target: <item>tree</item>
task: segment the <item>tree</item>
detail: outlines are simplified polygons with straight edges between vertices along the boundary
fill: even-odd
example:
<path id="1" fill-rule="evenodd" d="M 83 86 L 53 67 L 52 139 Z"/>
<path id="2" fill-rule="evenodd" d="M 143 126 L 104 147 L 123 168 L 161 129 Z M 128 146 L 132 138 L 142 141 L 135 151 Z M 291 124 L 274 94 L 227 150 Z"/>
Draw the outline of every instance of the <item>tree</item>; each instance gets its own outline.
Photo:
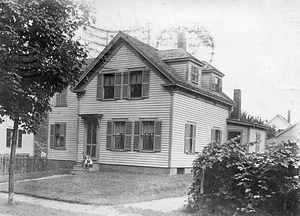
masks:
<path id="1" fill-rule="evenodd" d="M 9 175 L 9 188 L 8 203 L 13 205 L 14 185 L 14 170 L 16 146 L 18 128 L 20 125 L 25 133 L 36 133 L 38 127 L 51 107 L 49 103 L 50 98 L 53 97 L 56 92 L 60 92 L 77 81 L 80 74 L 80 68 L 87 55 L 85 46 L 75 40 L 75 33 L 78 28 L 84 25 L 88 25 L 92 22 L 90 6 L 82 2 L 78 2 L 70 0 L 0 0 L 0 39 L 1 43 L 0 50 L 0 117 L 7 116 L 14 121 L 14 129 L 11 147 Z"/>

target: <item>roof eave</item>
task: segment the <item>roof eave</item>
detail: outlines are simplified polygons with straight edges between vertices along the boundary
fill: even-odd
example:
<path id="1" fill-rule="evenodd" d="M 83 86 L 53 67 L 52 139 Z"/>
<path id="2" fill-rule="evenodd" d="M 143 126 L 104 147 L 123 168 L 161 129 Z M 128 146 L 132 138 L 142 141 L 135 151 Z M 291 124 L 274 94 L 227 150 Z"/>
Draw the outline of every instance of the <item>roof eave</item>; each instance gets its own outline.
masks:
<path id="1" fill-rule="evenodd" d="M 224 101 L 212 96 L 212 95 L 207 94 L 203 93 L 205 92 L 201 93 L 200 92 L 195 90 L 196 89 L 189 88 L 185 86 L 181 85 L 178 83 L 170 83 L 168 84 L 162 84 L 163 87 L 179 87 L 192 92 L 198 94 L 219 102 L 228 106 L 228 104 L 231 108 L 232 107 L 236 105 L 233 103 L 229 103 L 231 102 Z"/>

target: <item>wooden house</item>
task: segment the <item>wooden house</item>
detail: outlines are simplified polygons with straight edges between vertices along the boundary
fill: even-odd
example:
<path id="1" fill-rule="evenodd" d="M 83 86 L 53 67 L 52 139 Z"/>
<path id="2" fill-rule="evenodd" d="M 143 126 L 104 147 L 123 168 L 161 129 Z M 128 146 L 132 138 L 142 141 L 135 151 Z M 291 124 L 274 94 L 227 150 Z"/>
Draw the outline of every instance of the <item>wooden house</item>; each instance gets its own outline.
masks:
<path id="1" fill-rule="evenodd" d="M 275 137 L 267 141 L 271 144 L 275 142 L 278 143 L 283 142 L 287 142 L 288 140 L 293 141 L 291 140 L 298 141 L 299 143 L 300 139 L 300 122 L 298 122 L 290 126 L 276 135 Z"/>
<path id="2" fill-rule="evenodd" d="M 76 86 L 59 94 L 52 100 L 53 110 L 49 115 L 49 135 L 48 158 L 53 159 L 81 161 L 83 151 L 92 156 L 96 170 L 123 170 L 129 171 L 141 170 L 147 172 L 160 172 L 172 174 L 185 173 L 191 169 L 195 154 L 212 140 L 227 141 L 227 120 L 230 111 L 235 104 L 227 95 L 222 92 L 222 77 L 225 75 L 205 62 L 199 60 L 181 48 L 169 50 L 158 50 L 120 31 L 108 45 L 86 69 Z M 178 44 L 183 44 L 180 40 Z"/>
<path id="3" fill-rule="evenodd" d="M 13 129 L 13 121 L 6 117 L 4 120 L 4 122 L 0 123 L 0 144 L 1 142 L 0 149 L 0 155 L 5 155 L 5 154 L 9 155 L 11 150 L 10 146 L 11 146 L 12 141 Z M 34 154 L 34 135 L 32 134 L 23 134 L 21 128 L 18 131 L 18 137 L 17 142 L 16 155 L 25 156 L 33 156 Z"/>
<path id="4" fill-rule="evenodd" d="M 283 131 L 291 126 L 292 126 L 290 122 L 290 111 L 288 111 L 288 119 L 286 119 L 281 115 L 279 114 L 277 115 L 269 121 L 269 125 L 271 126 L 275 126 L 276 129 L 279 133 Z"/>
<path id="5" fill-rule="evenodd" d="M 240 140 L 236 141 L 243 145 L 247 145 L 250 143 L 256 143 L 253 145 L 248 146 L 248 151 L 251 152 L 264 152 L 266 145 L 267 135 L 266 135 L 268 128 L 268 127 L 264 125 L 258 124 L 252 122 L 242 121 L 240 117 L 241 117 L 241 90 L 239 89 L 235 89 L 234 92 L 233 98 L 236 104 L 230 117 L 227 121 L 227 135 L 228 135 L 227 139 L 229 140 L 238 136 L 240 136 Z"/>

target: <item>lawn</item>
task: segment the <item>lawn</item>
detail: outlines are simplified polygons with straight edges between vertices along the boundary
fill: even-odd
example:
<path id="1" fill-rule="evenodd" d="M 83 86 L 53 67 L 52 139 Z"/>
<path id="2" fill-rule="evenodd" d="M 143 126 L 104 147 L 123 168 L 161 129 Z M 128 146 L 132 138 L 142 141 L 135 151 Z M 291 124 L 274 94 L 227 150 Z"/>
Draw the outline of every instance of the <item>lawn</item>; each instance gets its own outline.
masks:
<path id="1" fill-rule="evenodd" d="M 15 192 L 17 193 L 30 195 L 32 196 L 84 204 L 107 205 L 114 205 L 130 203 L 148 201 L 163 198 L 181 196 L 186 195 L 192 181 L 192 175 L 163 176 L 159 175 L 152 175 L 106 172 L 91 172 L 87 173 L 82 173 L 74 175 L 66 175 L 61 177 L 41 180 L 33 180 L 25 182 L 15 182 Z M 0 191 L 7 191 L 7 183 L 0 185 Z"/>

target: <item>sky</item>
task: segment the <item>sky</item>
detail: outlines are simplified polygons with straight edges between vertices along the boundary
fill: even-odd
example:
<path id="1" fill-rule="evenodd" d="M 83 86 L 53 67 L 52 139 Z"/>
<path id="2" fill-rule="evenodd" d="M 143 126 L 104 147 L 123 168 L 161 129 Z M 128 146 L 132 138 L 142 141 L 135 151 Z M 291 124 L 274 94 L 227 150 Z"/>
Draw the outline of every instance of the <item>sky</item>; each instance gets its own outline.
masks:
<path id="1" fill-rule="evenodd" d="M 158 29 L 166 29 L 179 24 L 196 23 L 205 28 L 213 38 L 215 45 L 215 52 L 211 64 L 225 74 L 223 81 L 223 91 L 233 99 L 233 89 L 242 89 L 242 109 L 252 115 L 270 120 L 278 114 L 287 117 L 287 111 L 291 110 L 291 124 L 300 121 L 300 2 L 295 0 L 226 0 L 144 0 L 91 0 L 96 12 L 97 22 L 94 26 L 110 30 L 124 30 L 132 28 L 144 27 L 150 24 Z"/>

